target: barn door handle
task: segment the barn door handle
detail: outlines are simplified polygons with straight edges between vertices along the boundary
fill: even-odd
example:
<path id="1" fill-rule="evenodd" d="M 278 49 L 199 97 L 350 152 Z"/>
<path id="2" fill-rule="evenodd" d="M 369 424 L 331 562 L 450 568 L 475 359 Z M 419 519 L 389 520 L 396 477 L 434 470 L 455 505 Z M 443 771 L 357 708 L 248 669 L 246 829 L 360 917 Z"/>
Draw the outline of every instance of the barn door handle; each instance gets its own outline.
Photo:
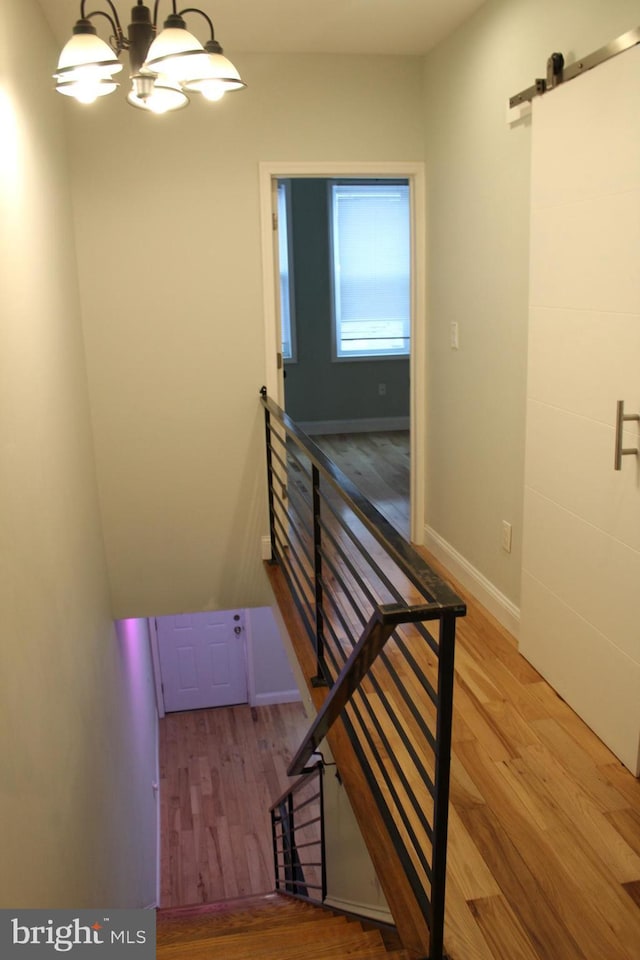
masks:
<path id="1" fill-rule="evenodd" d="M 623 448 L 623 427 L 625 422 L 630 421 L 640 421 L 640 414 L 624 414 L 624 401 L 617 401 L 616 431 L 615 442 L 615 458 L 614 469 L 617 471 L 621 470 L 622 464 L 622 457 L 628 455 L 638 456 L 638 448 Z"/>

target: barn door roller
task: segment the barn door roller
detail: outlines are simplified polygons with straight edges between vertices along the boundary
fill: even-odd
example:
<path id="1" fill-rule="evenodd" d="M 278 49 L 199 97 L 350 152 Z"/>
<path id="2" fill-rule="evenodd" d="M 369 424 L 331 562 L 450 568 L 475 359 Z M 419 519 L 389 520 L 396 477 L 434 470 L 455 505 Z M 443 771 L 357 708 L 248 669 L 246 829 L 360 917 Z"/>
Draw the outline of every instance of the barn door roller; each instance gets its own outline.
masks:
<path id="1" fill-rule="evenodd" d="M 533 85 L 510 98 L 508 105 L 512 108 L 543 94 L 564 82 L 569 81 L 611 58 L 640 43 L 640 26 L 629 31 L 613 41 L 584 58 L 566 67 L 562 53 L 552 53 L 548 59 L 546 78 L 538 78 Z"/>

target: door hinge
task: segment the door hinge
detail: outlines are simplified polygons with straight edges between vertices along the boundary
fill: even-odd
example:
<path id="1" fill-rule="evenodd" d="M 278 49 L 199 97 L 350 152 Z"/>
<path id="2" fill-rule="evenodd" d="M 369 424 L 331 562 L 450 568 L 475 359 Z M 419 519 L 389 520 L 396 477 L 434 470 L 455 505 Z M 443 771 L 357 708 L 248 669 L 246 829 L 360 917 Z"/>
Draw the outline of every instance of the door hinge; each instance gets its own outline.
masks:
<path id="1" fill-rule="evenodd" d="M 277 213 L 273 212 L 272 213 L 272 227 L 274 231 L 277 231 L 278 227 L 278 218 Z"/>
<path id="2" fill-rule="evenodd" d="M 282 369 L 283 365 L 283 357 L 281 352 L 277 352 L 277 368 L 278 370 Z"/>

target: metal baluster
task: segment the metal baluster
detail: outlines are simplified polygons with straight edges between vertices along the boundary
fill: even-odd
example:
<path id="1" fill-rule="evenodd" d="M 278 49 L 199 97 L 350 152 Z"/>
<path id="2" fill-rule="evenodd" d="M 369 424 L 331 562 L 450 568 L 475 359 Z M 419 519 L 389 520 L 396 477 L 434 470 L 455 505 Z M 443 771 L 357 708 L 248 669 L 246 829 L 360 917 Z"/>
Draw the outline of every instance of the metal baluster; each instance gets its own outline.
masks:
<path id="1" fill-rule="evenodd" d="M 275 890 L 280 890 L 280 874 L 278 854 L 277 828 L 276 826 L 280 819 L 276 817 L 275 809 L 271 809 L 271 816 L 272 840 L 274 866 L 275 884 Z"/>
<path id="2" fill-rule="evenodd" d="M 429 926 L 430 930 L 430 948 L 428 960 L 443 960 L 443 949 L 449 797 L 451 757 L 451 742 L 453 707 L 454 661 L 455 645 L 455 616 L 445 615 L 441 621 L 440 633 L 438 675 L 438 696 L 439 702 L 437 716 L 436 747 L 435 790 L 433 821 L 432 865 L 432 877 Z"/>
<path id="3" fill-rule="evenodd" d="M 317 672 L 311 681 L 314 686 L 326 686 L 326 680 L 324 674 L 324 621 L 322 575 L 322 537 L 320 512 L 321 508 L 321 502 L 319 486 L 320 482 L 320 475 L 317 467 L 312 464 L 312 503 L 313 507 L 314 567 L 316 641 L 316 652 Z"/>
<path id="4" fill-rule="evenodd" d="M 265 432 L 268 487 L 269 522 L 270 534 L 271 556 L 269 563 L 274 564 L 278 563 L 278 558 L 276 544 L 275 517 L 273 482 L 274 473 L 273 471 L 271 437 L 271 417 L 269 411 L 265 405 Z M 266 398 L 266 387 L 261 388 L 261 395 Z"/>
<path id="5" fill-rule="evenodd" d="M 326 853 L 325 840 L 325 817 L 324 794 L 324 788 L 323 784 L 324 778 L 324 763 L 318 767 L 318 779 L 320 803 L 320 832 L 321 830 L 320 843 L 321 871 L 322 901 L 326 899 L 327 891 Z"/>

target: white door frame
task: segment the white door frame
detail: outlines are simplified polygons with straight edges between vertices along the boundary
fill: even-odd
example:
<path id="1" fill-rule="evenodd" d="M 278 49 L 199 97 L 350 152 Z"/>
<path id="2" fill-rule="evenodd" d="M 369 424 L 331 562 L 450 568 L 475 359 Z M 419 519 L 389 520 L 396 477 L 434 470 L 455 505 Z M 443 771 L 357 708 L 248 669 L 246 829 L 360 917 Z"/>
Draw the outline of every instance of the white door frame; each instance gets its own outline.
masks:
<path id="1" fill-rule="evenodd" d="M 427 403 L 426 376 L 427 346 L 426 301 L 426 189 L 425 166 L 420 162 L 387 161 L 383 162 L 269 161 L 259 163 L 264 328 L 265 332 L 265 383 L 268 394 L 281 404 L 283 400 L 277 366 L 277 353 L 280 348 L 280 334 L 278 327 L 276 272 L 274 253 L 272 211 L 272 180 L 279 178 L 383 178 L 408 179 L 410 185 L 412 262 L 410 384 L 410 457 L 411 465 L 410 488 L 411 541 L 420 544 L 424 543 Z"/>
<path id="2" fill-rule="evenodd" d="M 157 628 L 155 617 L 148 617 L 147 621 L 149 632 L 155 690 L 158 716 L 161 720 L 166 714 L 164 700 L 164 693 L 162 683 Z"/>

